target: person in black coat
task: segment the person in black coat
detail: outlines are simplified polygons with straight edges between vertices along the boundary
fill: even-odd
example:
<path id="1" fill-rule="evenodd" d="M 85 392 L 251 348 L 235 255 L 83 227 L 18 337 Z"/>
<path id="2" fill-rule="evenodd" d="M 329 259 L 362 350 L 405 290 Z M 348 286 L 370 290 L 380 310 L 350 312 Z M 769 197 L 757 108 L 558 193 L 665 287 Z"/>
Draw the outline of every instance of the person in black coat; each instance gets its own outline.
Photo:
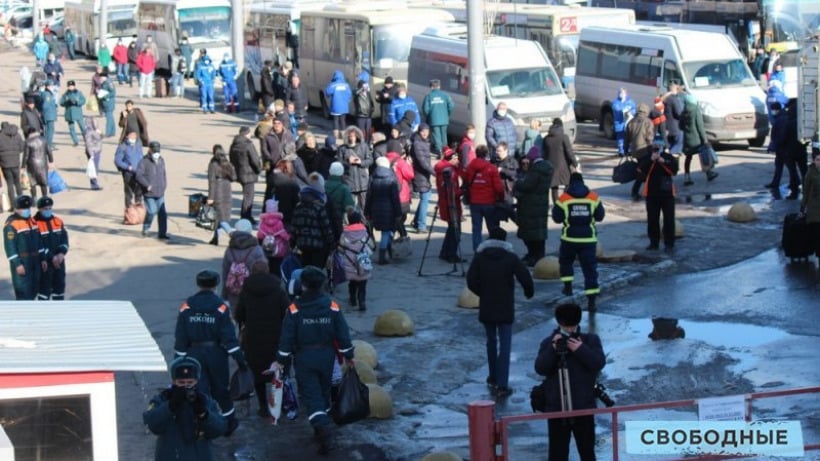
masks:
<path id="1" fill-rule="evenodd" d="M 272 196 L 279 204 L 279 210 L 283 216 L 283 222 L 286 227 L 290 229 L 295 208 L 299 200 L 300 188 L 299 184 L 294 175 L 292 163 L 285 160 L 280 160 L 269 177 L 272 179 L 271 188 L 274 191 Z"/>
<path id="2" fill-rule="evenodd" d="M 23 194 L 20 178 L 21 159 L 20 155 L 25 148 L 25 142 L 16 125 L 5 122 L 0 123 L 0 168 L 2 168 L 4 178 L 6 182 L 10 203 L 14 203 L 16 197 Z"/>
<path id="3" fill-rule="evenodd" d="M 659 246 L 660 234 L 660 214 L 663 213 L 663 236 L 665 247 L 665 251 L 670 253 L 674 251 L 675 237 L 675 197 L 676 193 L 674 178 L 678 170 L 678 159 L 672 155 L 665 149 L 661 151 L 657 147 L 652 154 L 643 158 L 639 164 L 639 171 L 645 174 L 646 180 L 644 187 L 646 200 L 647 220 L 647 228 L 650 244 L 646 250 L 657 250 Z"/>
<path id="4" fill-rule="evenodd" d="M 261 160 L 250 137 L 250 130 L 248 126 L 244 126 L 239 129 L 239 134 L 235 136 L 229 150 L 230 160 L 236 171 L 237 181 L 241 184 L 243 196 L 240 215 L 241 219 L 246 219 L 252 223 L 255 223 L 252 212 L 255 184 L 262 169 Z"/>
<path id="5" fill-rule="evenodd" d="M 269 273 L 266 262 L 256 261 L 250 269 L 251 273 L 245 281 L 239 296 L 235 316 L 240 332 L 240 344 L 250 368 L 254 372 L 256 395 L 259 405 L 258 413 L 260 417 L 268 417 L 269 413 L 267 404 L 265 384 L 271 378 L 262 374 L 276 360 L 283 318 L 290 301 L 280 279 L 276 276 Z"/>
<path id="6" fill-rule="evenodd" d="M 419 202 L 412 225 L 418 233 L 423 233 L 427 231 L 427 214 L 432 188 L 430 178 L 434 173 L 431 156 L 430 127 L 425 123 L 420 123 L 418 132 L 412 138 L 411 157 L 414 170 L 413 186 L 415 191 L 419 192 Z"/>
<path id="7" fill-rule="evenodd" d="M 275 98 L 275 93 L 273 83 L 273 72 L 272 67 L 273 63 L 269 60 L 266 60 L 261 71 L 260 80 L 260 87 L 259 96 L 266 111 L 273 102 Z"/>
<path id="8" fill-rule="evenodd" d="M 535 364 L 535 370 L 538 374 L 546 377 L 546 412 L 587 409 L 596 408 L 594 389 L 599 372 L 604 368 L 606 362 L 600 338 L 593 333 L 581 334 L 579 326 L 582 315 L 581 307 L 575 304 L 563 304 L 556 307 L 555 314 L 558 326 L 551 334 L 541 342 Z M 566 419 L 556 418 L 548 420 L 549 436 L 549 461 L 564 461 L 568 459 L 570 438 L 574 434 L 581 461 L 595 461 L 595 431 L 594 416 L 590 415 Z M 571 406 L 562 407 L 559 374 L 559 369 L 563 366 L 568 371 L 570 384 Z"/>
<path id="9" fill-rule="evenodd" d="M 487 384 L 496 397 L 508 397 L 513 391 L 508 385 L 511 345 L 512 327 L 515 310 L 514 283 L 516 278 L 521 285 L 528 300 L 534 296 L 534 282 L 525 264 L 514 254 L 512 245 L 506 241 L 506 231 L 499 227 L 493 227 L 489 233 L 489 239 L 480 244 L 467 272 L 467 287 L 479 297 L 479 321 L 484 325 L 487 339 L 487 357 L 489 372 Z"/>
<path id="10" fill-rule="evenodd" d="M 393 232 L 402 213 L 399 197 L 399 189 L 398 182 L 391 168 L 389 160 L 385 157 L 380 157 L 377 161 L 373 176 L 371 176 L 365 205 L 364 214 L 376 230 L 382 231 L 379 243 L 379 255 L 378 264 L 387 264 L 386 253 L 390 252 Z"/>
<path id="11" fill-rule="evenodd" d="M 220 226 L 219 224 L 223 222 L 230 223 L 232 194 L 231 191 L 231 183 L 237 180 L 236 171 L 221 145 L 215 144 L 212 150 L 212 157 L 208 165 L 207 175 L 208 177 L 208 193 L 207 204 L 214 207 L 216 224 L 213 237 L 209 243 L 213 245 L 218 245 L 218 238 Z"/>
<path id="12" fill-rule="evenodd" d="M 25 95 L 25 104 L 21 113 L 21 128 L 23 133 L 28 133 L 30 128 L 34 128 L 38 132 L 42 134 L 43 132 L 43 126 L 42 117 L 35 107 L 36 101 L 34 95 Z"/>

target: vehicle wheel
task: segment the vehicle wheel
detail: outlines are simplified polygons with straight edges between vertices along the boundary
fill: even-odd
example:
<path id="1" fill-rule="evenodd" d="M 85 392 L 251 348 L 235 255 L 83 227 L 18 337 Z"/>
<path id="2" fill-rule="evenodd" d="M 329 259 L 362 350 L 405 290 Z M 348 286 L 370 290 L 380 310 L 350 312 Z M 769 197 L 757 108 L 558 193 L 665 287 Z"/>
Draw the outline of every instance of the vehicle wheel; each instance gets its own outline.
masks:
<path id="1" fill-rule="evenodd" d="M 320 96 L 321 112 L 323 117 L 328 120 L 331 120 L 330 110 L 329 109 L 327 101 L 323 92 Z"/>
<path id="2" fill-rule="evenodd" d="M 758 148 L 763 146 L 765 142 L 766 138 L 766 136 L 760 136 L 760 137 L 748 139 L 749 146 L 752 147 Z"/>
<path id="3" fill-rule="evenodd" d="M 602 123 L 601 127 L 605 137 L 608 139 L 615 139 L 614 120 L 613 115 L 611 111 L 607 110 L 603 115 L 602 119 Z"/>

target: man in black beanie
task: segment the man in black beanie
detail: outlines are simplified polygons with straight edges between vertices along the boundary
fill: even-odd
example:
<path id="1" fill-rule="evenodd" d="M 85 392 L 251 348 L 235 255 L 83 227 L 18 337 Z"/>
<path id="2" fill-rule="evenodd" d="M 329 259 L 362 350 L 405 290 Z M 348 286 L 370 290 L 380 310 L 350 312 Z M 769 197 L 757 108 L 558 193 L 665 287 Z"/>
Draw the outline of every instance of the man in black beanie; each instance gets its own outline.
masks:
<path id="1" fill-rule="evenodd" d="M 538 355 L 535 361 L 535 370 L 538 374 L 546 377 L 546 412 L 578 410 L 596 408 L 594 389 L 598 375 L 605 365 L 605 357 L 600 338 L 592 333 L 582 334 L 579 326 L 582 315 L 581 307 L 576 304 L 563 304 L 556 307 L 555 316 L 558 326 L 551 334 L 541 342 Z M 569 444 L 571 436 L 575 435 L 576 445 L 581 461 L 595 461 L 595 435 L 594 416 L 590 415 L 565 419 L 552 419 L 548 420 L 549 436 L 549 454 L 548 461 L 567 461 L 569 454 Z M 565 368 L 569 377 L 569 388 L 570 402 L 562 402 L 559 374 L 559 368 Z"/>
<path id="2" fill-rule="evenodd" d="M 326 412 L 332 404 L 329 400 L 333 365 L 336 358 L 336 347 L 346 359 L 349 365 L 353 365 L 353 348 L 347 323 L 337 303 L 323 291 L 327 279 L 324 270 L 308 265 L 301 272 L 300 281 L 302 289 L 301 297 L 290 305 L 285 315 L 279 344 L 278 359 L 272 366 L 277 367 L 288 364 L 292 356 L 297 358 L 296 379 L 308 417 L 319 445 L 319 454 L 327 454 L 334 446 L 331 421 Z"/>
<path id="3" fill-rule="evenodd" d="M 492 227 L 489 233 L 489 239 L 480 244 L 467 272 L 467 287 L 479 297 L 479 321 L 484 325 L 487 339 L 486 345 L 489 374 L 486 382 L 493 394 L 499 398 L 507 397 L 513 392 L 508 383 L 510 360 L 512 328 L 515 310 L 514 283 L 516 279 L 522 285 L 527 300 L 534 296 L 534 283 L 529 271 L 525 265 L 513 251 L 512 245 L 505 241 L 507 232 L 499 227 Z"/>

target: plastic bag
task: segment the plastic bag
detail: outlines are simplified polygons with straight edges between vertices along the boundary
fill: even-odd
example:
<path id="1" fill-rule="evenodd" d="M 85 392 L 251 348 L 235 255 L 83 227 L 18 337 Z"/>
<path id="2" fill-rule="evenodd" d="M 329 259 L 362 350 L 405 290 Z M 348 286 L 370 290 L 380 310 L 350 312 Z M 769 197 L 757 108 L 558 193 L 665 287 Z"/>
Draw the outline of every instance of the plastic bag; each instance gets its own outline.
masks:
<path id="1" fill-rule="evenodd" d="M 412 243 L 409 236 L 396 238 L 392 241 L 393 259 L 404 259 L 410 257 L 413 253 L 413 248 Z"/>
<path id="2" fill-rule="evenodd" d="M 266 383 L 266 397 L 269 413 L 271 417 L 273 425 L 277 425 L 280 418 L 283 405 L 283 387 L 284 385 L 281 376 L 281 370 L 277 368 L 273 368 L 262 373 L 271 375 L 271 381 Z"/>
<path id="3" fill-rule="evenodd" d="M 31 182 L 30 177 L 26 169 L 21 169 L 19 172 L 19 178 L 21 187 L 24 191 L 28 191 L 31 187 Z"/>
<path id="4" fill-rule="evenodd" d="M 57 169 L 49 170 L 47 179 L 48 187 L 50 194 L 55 194 L 67 190 L 68 186 L 59 173 Z"/>
<path id="5" fill-rule="evenodd" d="M 252 371 L 248 368 L 242 369 L 240 368 L 235 371 L 231 377 L 229 390 L 230 392 L 231 399 L 235 401 L 241 401 L 246 400 L 253 396 L 255 391 L 254 382 L 254 376 Z"/>
<path id="6" fill-rule="evenodd" d="M 94 162 L 93 158 L 89 158 L 86 167 L 86 175 L 91 179 L 96 179 L 97 177 L 97 173 L 96 166 Z"/>
<path id="7" fill-rule="evenodd" d="M 289 378 L 286 378 L 283 384 L 282 405 L 282 411 L 284 411 L 288 420 L 294 420 L 298 415 L 299 405 L 296 391 L 293 379 Z"/>
<path id="8" fill-rule="evenodd" d="M 331 416 L 336 424 L 341 425 L 352 423 L 367 418 L 370 412 L 369 399 L 369 388 L 361 382 L 354 367 L 348 367 L 343 376 L 339 386 L 338 397 L 333 403 L 331 411 Z"/>

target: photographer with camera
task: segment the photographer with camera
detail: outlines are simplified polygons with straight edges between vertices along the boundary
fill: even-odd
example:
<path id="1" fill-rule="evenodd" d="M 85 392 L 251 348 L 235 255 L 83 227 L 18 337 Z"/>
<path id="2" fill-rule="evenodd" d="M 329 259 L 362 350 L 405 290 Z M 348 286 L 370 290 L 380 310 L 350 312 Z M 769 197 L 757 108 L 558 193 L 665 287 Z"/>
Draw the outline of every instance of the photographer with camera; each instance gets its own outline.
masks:
<path id="1" fill-rule="evenodd" d="M 442 221 L 446 222 L 448 227 L 440 250 L 439 259 L 453 263 L 464 262 L 460 254 L 461 226 L 462 209 L 461 198 L 461 181 L 464 171 L 461 165 L 458 154 L 446 145 L 442 152 L 442 159 L 434 165 L 436 180 L 436 189 L 439 195 L 439 214 Z"/>
<path id="2" fill-rule="evenodd" d="M 576 304 L 561 304 L 556 307 L 555 316 L 558 326 L 551 334 L 541 342 L 538 355 L 535 361 L 535 372 L 546 377 L 545 390 L 545 412 L 567 411 L 596 408 L 596 378 L 605 365 L 605 357 L 600 339 L 597 335 L 590 333 L 581 333 L 579 326 L 582 315 L 581 307 Z M 575 435 L 576 445 L 581 461 L 595 461 L 595 430 L 594 415 L 569 418 L 556 418 L 548 420 L 549 442 L 549 461 L 564 461 L 568 460 L 570 436 Z"/>
<path id="3" fill-rule="evenodd" d="M 211 440 L 223 435 L 226 429 L 226 421 L 221 415 L 216 402 L 197 388 L 202 366 L 196 359 L 189 357 L 181 357 L 170 363 L 169 370 L 172 380 L 172 385 L 158 394 L 151 400 L 148 408 L 143 414 L 143 421 L 154 434 L 158 435 L 155 453 L 155 460 L 165 460 L 169 459 L 193 461 L 211 461 L 215 459 L 211 446 Z"/>

